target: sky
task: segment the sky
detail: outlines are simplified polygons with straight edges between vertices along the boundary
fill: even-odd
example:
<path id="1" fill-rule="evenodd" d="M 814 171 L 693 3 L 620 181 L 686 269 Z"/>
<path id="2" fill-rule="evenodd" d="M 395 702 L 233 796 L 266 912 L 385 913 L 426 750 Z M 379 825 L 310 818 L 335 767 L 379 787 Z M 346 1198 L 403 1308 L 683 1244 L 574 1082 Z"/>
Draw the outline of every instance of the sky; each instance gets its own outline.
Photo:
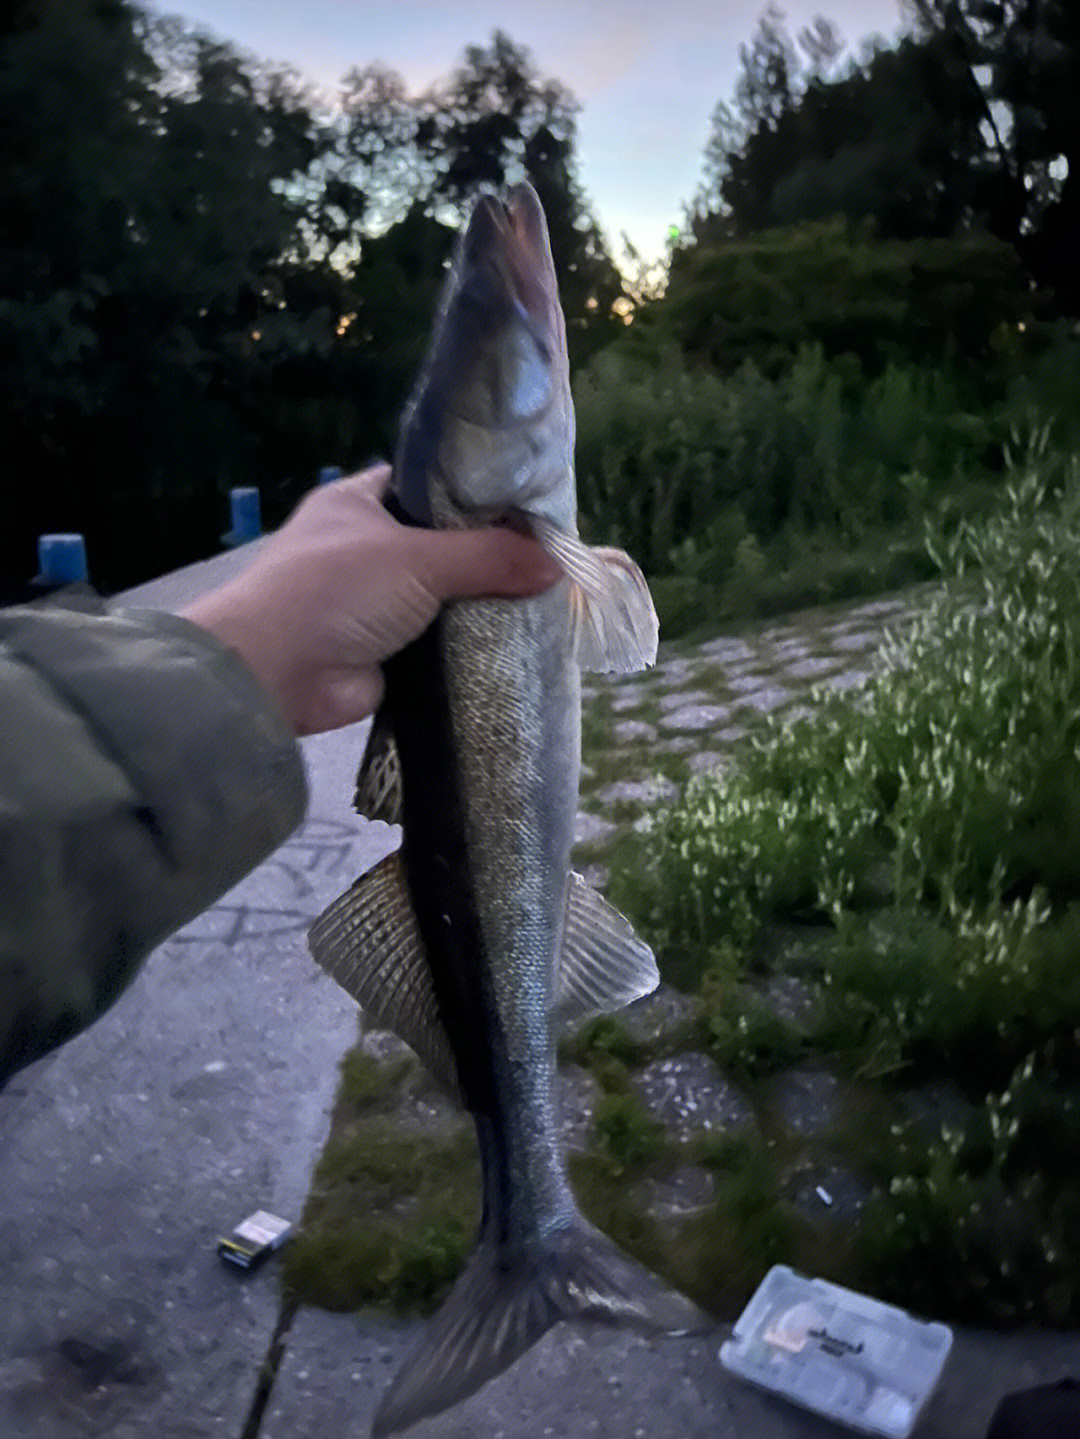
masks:
<path id="1" fill-rule="evenodd" d="M 578 122 L 578 169 L 587 195 L 616 258 L 622 259 L 621 234 L 626 232 L 636 249 L 649 260 L 662 254 L 669 227 L 678 224 L 698 185 L 711 114 L 718 100 L 731 98 L 739 68 L 739 45 L 751 39 L 766 0 L 549 0 L 232 0 L 147 0 L 151 11 L 178 15 L 264 59 L 288 63 L 332 95 L 346 70 L 378 60 L 401 73 L 412 90 L 419 90 L 452 72 L 467 45 L 486 43 L 497 27 L 528 48 L 541 75 L 565 83 L 582 106 Z M 781 6 L 792 35 L 820 13 L 833 22 L 854 53 L 872 35 L 891 37 L 900 29 L 900 0 L 789 0 Z"/>

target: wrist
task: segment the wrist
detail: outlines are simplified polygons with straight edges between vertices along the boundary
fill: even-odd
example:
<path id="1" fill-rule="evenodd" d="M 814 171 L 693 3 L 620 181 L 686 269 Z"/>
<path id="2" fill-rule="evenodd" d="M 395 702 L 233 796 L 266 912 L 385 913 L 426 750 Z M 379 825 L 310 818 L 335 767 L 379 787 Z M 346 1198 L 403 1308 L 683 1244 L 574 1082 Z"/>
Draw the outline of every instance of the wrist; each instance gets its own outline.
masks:
<path id="1" fill-rule="evenodd" d="M 180 612 L 181 617 L 203 629 L 221 644 L 233 651 L 274 703 L 291 730 L 297 735 L 301 732 L 294 700 L 294 686 L 281 657 L 281 649 L 270 626 L 257 607 L 253 610 L 242 595 L 228 586 L 200 598 Z"/>

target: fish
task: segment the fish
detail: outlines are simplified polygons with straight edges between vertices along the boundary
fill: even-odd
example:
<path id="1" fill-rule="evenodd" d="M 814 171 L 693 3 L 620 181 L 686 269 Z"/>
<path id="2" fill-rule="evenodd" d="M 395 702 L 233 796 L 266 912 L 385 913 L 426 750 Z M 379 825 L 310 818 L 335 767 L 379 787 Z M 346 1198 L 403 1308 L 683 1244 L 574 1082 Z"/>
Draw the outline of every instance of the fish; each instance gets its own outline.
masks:
<path id="1" fill-rule="evenodd" d="M 386 505 L 402 523 L 445 529 L 504 522 L 530 531 L 559 562 L 566 577 L 534 598 L 462 600 L 445 605 L 429 630 L 384 665 L 385 695 L 372 725 L 357 782 L 356 809 L 367 818 L 402 824 L 402 846 L 363 876 L 319 917 L 308 935 L 313 959 L 358 1001 L 370 1020 L 397 1033 L 468 1110 L 475 1124 L 482 1172 L 482 1208 L 475 1245 L 454 1285 L 381 1399 L 372 1427 L 373 1439 L 398 1432 L 461 1401 L 511 1365 L 560 1320 L 627 1323 L 649 1334 L 697 1332 L 711 1323 L 694 1304 L 626 1256 L 580 1215 L 567 1179 L 558 1133 L 554 1083 L 558 1026 L 581 1014 L 616 1009 L 652 991 L 660 980 L 654 955 L 622 916 L 570 869 L 580 766 L 581 669 L 626 673 L 655 662 L 659 624 L 638 565 L 619 550 L 587 547 L 578 536 L 573 458 L 574 424 L 565 331 L 544 211 L 533 187 L 524 184 L 477 198 L 445 283 L 426 361 L 403 413 Z"/>

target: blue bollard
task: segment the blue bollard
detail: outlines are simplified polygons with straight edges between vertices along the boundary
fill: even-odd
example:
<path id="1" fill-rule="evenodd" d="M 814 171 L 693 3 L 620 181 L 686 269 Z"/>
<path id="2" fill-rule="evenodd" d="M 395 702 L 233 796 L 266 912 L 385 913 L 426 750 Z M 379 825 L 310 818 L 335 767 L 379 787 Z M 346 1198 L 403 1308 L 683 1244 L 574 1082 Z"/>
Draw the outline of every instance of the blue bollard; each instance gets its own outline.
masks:
<path id="1" fill-rule="evenodd" d="M 41 588 L 88 582 L 88 568 L 84 536 L 79 533 L 54 533 L 40 535 L 38 539 L 38 550 L 39 574 L 35 583 Z"/>
<path id="2" fill-rule="evenodd" d="M 230 490 L 231 521 L 232 527 L 228 533 L 222 536 L 222 543 L 228 546 L 237 546 L 260 537 L 262 533 L 260 502 L 260 493 L 257 487 L 239 487 Z"/>
<path id="3" fill-rule="evenodd" d="M 319 468 L 317 484 L 321 485 L 331 483 L 341 478 L 344 473 L 342 467 L 335 465 L 330 465 Z"/>

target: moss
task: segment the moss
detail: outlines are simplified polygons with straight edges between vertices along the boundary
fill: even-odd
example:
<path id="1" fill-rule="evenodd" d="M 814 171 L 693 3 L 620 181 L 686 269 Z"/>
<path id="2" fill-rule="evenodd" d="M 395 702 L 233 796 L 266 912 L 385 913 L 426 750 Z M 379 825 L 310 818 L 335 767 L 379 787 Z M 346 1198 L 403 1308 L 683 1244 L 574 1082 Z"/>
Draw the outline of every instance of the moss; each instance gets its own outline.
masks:
<path id="1" fill-rule="evenodd" d="M 560 1060 L 593 1068 L 607 1060 L 614 1059 L 630 1065 L 642 1057 L 642 1047 L 616 1016 L 600 1015 L 586 1021 L 563 1037 L 559 1050 Z"/>
<path id="2" fill-rule="evenodd" d="M 606 1093 L 597 1100 L 594 1121 L 598 1152 L 607 1159 L 615 1173 L 638 1169 L 659 1157 L 665 1151 L 665 1132 L 663 1126 L 638 1099 L 628 1093 Z"/>
<path id="3" fill-rule="evenodd" d="M 366 1108 L 394 1098 L 402 1081 L 415 1070 L 416 1063 L 409 1055 L 392 1062 L 380 1062 L 370 1055 L 359 1045 L 346 1053 L 341 1064 L 341 1083 L 339 1098 L 342 1103 L 358 1108 Z"/>
<path id="4" fill-rule="evenodd" d="M 331 1309 L 354 1309 L 372 1305 L 398 1312 L 425 1310 L 439 1301 L 451 1284 L 471 1244 L 479 1213 L 479 1167 L 471 1125 L 464 1119 L 447 1135 L 413 1133 L 392 1113 L 420 1076 L 417 1064 L 410 1058 L 380 1063 L 358 1047 L 345 1056 L 331 1133 L 317 1166 L 298 1233 L 282 1253 L 282 1282 L 291 1299 Z"/>

